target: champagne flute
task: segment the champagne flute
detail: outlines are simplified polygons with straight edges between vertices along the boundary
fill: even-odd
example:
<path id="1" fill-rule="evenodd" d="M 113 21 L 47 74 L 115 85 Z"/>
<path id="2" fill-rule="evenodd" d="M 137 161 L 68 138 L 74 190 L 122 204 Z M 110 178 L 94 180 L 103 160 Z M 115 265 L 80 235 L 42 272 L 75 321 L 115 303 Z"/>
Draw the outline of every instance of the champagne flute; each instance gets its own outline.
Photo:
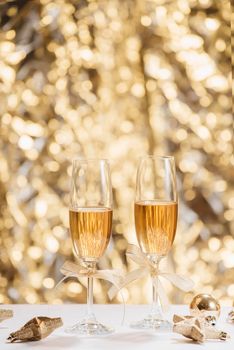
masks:
<path id="1" fill-rule="evenodd" d="M 109 165 L 107 160 L 101 159 L 74 159 L 72 166 L 72 173 L 70 197 L 70 205 L 69 216 L 71 236 L 73 245 L 74 254 L 80 261 L 85 266 L 90 269 L 95 269 L 99 258 L 104 254 L 110 239 L 112 224 L 112 190 Z M 85 318 L 67 330 L 70 333 L 82 335 L 104 335 L 113 332 L 113 330 L 97 321 L 93 311 L 93 277 L 89 276 L 87 286 L 87 313 Z"/>
<path id="2" fill-rule="evenodd" d="M 167 255 L 171 248 L 176 234 L 177 218 L 178 205 L 177 200 L 176 178 L 174 158 L 169 156 L 146 156 L 140 160 L 137 171 L 136 192 L 134 209 L 135 221 L 135 226 L 138 242 L 142 251 L 146 254 L 155 267 L 156 272 L 158 270 L 161 259 Z M 153 329 L 158 328 L 162 330 L 170 329 L 170 323 L 163 318 L 162 312 L 158 295 L 157 283 L 153 284 L 153 301 L 150 314 L 142 320 L 132 325 L 133 328 Z M 155 276 L 151 275 L 152 283 Z"/>

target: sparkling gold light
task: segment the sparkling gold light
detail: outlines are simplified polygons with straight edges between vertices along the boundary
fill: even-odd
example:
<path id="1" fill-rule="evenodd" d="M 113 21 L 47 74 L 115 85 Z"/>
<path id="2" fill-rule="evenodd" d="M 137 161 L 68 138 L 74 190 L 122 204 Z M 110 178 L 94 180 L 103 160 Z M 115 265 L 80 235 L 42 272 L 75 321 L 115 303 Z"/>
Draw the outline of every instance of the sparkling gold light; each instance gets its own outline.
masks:
<path id="1" fill-rule="evenodd" d="M 80 2 L 67 0 L 58 1 L 40 0 L 36 6 L 7 2 L 1 5 L 0 18 L 2 24 L 0 42 L 0 204 L 1 253 L 0 260 L 0 302 L 36 303 L 41 302 L 61 303 L 66 300 L 85 302 L 86 293 L 84 285 L 73 280 L 65 282 L 55 292 L 54 288 L 60 277 L 59 268 L 66 259 L 72 259 L 72 245 L 69 237 L 68 220 L 69 189 L 72 157 L 100 157 L 111 158 L 112 181 L 115 207 L 114 211 L 113 240 L 100 263 L 101 267 L 117 268 L 129 271 L 134 267 L 124 258 L 128 242 L 137 243 L 134 227 L 133 207 L 137 158 L 146 154 L 172 154 L 176 157 L 180 214 L 176 239 L 168 260 L 168 268 L 188 275 L 197 283 L 194 292 L 211 292 L 225 304 L 233 301 L 234 246 L 233 231 L 234 227 L 233 148 L 233 123 L 231 95 L 230 1 L 194 0 L 155 1 L 139 0 L 134 2 L 134 6 L 129 2 L 117 0 L 89 1 L 80 6 Z M 132 284 L 123 290 L 126 302 L 143 303 L 151 300 L 150 280 L 142 280 Z M 193 293 L 185 295 L 166 285 L 171 300 L 177 303 L 190 302 Z M 95 296 L 98 302 L 108 302 L 105 284 L 99 281 L 95 285 Z M 122 302 L 119 294 L 115 302 Z"/>

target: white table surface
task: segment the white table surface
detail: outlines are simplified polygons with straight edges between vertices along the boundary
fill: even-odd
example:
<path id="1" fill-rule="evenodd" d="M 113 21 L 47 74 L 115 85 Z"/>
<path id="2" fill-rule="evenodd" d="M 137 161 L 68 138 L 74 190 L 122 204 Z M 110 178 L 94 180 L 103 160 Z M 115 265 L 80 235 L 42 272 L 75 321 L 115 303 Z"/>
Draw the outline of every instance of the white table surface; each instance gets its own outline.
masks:
<path id="1" fill-rule="evenodd" d="M 149 310 L 149 306 L 143 305 L 126 305 L 125 325 L 121 326 L 123 307 L 122 305 L 95 305 L 94 309 L 98 320 L 115 328 L 115 333 L 105 337 L 86 338 L 65 334 L 64 329 L 80 320 L 85 314 L 85 305 L 75 305 L 67 304 L 65 305 L 1 305 L 1 308 L 13 309 L 14 313 L 14 317 L 5 321 L 0 324 L 0 350 L 20 350 L 24 349 L 53 350 L 67 349 L 90 350 L 121 350 L 125 349 L 130 350 L 156 350 L 167 349 L 177 350 L 210 349 L 214 350 L 227 349 L 234 350 L 234 324 L 230 324 L 226 322 L 227 315 L 231 308 L 223 308 L 217 326 L 231 335 L 231 339 L 226 341 L 208 341 L 202 344 L 193 343 L 192 341 L 174 333 L 164 334 L 157 334 L 156 332 L 143 330 L 137 331 L 128 327 L 128 324 L 143 318 Z M 63 317 L 64 326 L 56 330 L 48 337 L 40 341 L 24 343 L 6 343 L 6 339 L 10 332 L 15 331 L 25 323 L 36 316 Z M 180 306 L 172 305 L 167 316 L 170 321 L 174 313 L 188 315 L 188 306 Z"/>

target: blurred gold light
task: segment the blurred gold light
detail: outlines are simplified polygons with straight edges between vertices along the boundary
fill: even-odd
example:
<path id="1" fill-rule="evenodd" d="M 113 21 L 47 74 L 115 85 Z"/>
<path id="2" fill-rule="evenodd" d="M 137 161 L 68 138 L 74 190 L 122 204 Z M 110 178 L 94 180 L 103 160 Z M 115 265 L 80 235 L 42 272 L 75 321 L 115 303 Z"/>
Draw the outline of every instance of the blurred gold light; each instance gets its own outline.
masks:
<path id="1" fill-rule="evenodd" d="M 72 283 L 69 283 L 68 289 L 71 293 L 76 294 L 77 294 L 81 293 L 82 289 L 81 285 L 79 283 L 75 282 L 70 282 Z"/>
<path id="2" fill-rule="evenodd" d="M 37 260 L 41 258 L 42 256 L 42 249 L 40 247 L 36 246 L 30 246 L 28 249 L 28 254 L 32 259 Z"/>
<path id="3" fill-rule="evenodd" d="M 206 18 L 205 20 L 205 24 L 207 28 L 211 31 L 216 31 L 219 27 L 220 24 L 218 20 L 214 18 Z"/>
<path id="4" fill-rule="evenodd" d="M 141 19 L 141 23 L 142 25 L 147 27 L 151 25 L 152 21 L 150 17 L 148 16 L 142 16 Z"/>
<path id="5" fill-rule="evenodd" d="M 234 165 L 231 90 L 230 8 L 228 1 L 197 0 L 153 1 L 140 0 L 131 6 L 120 0 L 90 1 L 79 7 L 78 2 L 40 0 L 39 6 L 25 6 L 11 2 L 1 5 L 0 17 L 2 25 L 0 48 L 0 129 L 1 137 L 0 160 L 1 232 L 0 281 L 1 287 L 0 302 L 57 303 L 67 301 L 85 302 L 86 293 L 83 285 L 74 281 L 66 281 L 55 293 L 54 288 L 60 277 L 59 268 L 66 259 L 73 259 L 70 237 L 68 213 L 71 160 L 76 157 L 110 157 L 115 210 L 112 242 L 101 262 L 102 266 L 120 268 L 127 272 L 132 269 L 132 264 L 126 263 L 125 252 L 128 242 L 136 243 L 133 209 L 136 170 L 139 157 L 146 154 L 170 154 L 176 157 L 180 215 L 175 243 L 171 252 L 175 270 L 192 277 L 196 284 L 194 293 L 209 291 L 226 304 L 233 300 L 234 246 L 233 232 L 234 210 L 234 192 L 232 170 Z M 144 303 L 152 299 L 149 281 L 141 280 L 123 289 L 126 302 Z M 192 293 L 184 295 L 168 285 L 167 290 L 172 302 L 181 303 L 191 301 Z M 95 286 L 98 302 L 108 302 L 105 284 L 99 281 Z M 114 301 L 122 302 L 119 294 Z"/>
<path id="6" fill-rule="evenodd" d="M 51 235 L 47 235 L 45 238 L 45 245 L 48 250 L 53 253 L 56 253 L 58 251 L 59 247 L 59 243 L 56 238 L 55 238 Z"/>
<path id="7" fill-rule="evenodd" d="M 35 207 L 35 213 L 36 217 L 40 218 L 41 217 L 45 216 L 46 213 L 48 208 L 48 204 L 47 204 L 46 200 L 42 199 L 37 199 Z"/>
<path id="8" fill-rule="evenodd" d="M 26 135 L 22 135 L 19 139 L 18 144 L 21 149 L 26 150 L 30 150 L 33 146 L 33 140 L 30 136 Z"/>
<path id="9" fill-rule="evenodd" d="M 43 281 L 43 286 L 48 289 L 50 289 L 54 288 L 55 284 L 54 280 L 51 278 L 45 278 Z"/>
<path id="10" fill-rule="evenodd" d="M 209 249 L 212 251 L 218 251 L 221 245 L 221 243 L 219 239 L 214 237 L 215 238 L 211 238 L 208 243 Z"/>

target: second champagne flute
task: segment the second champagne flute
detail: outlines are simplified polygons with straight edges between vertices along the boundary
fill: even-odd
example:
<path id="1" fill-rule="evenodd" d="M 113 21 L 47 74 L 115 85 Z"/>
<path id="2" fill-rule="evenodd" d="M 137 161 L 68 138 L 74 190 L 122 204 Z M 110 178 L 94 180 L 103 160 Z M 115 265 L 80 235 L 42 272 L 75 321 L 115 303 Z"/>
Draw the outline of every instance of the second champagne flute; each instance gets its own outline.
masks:
<path id="1" fill-rule="evenodd" d="M 174 157 L 147 156 L 142 158 L 138 166 L 137 174 L 135 204 L 134 210 L 135 218 L 135 225 L 138 242 L 142 251 L 143 251 L 154 266 L 155 273 L 158 271 L 161 259 L 167 255 L 171 248 L 175 237 L 177 222 L 177 198 L 176 179 Z M 153 288 L 153 300 L 151 312 L 146 318 L 132 325 L 133 328 L 148 329 L 170 329 L 170 323 L 163 318 L 158 295 L 156 273 L 151 275 Z"/>
<path id="2" fill-rule="evenodd" d="M 70 228 L 74 253 L 76 256 L 86 268 L 95 269 L 99 258 L 104 254 L 110 239 L 112 224 L 112 190 L 109 165 L 107 160 L 101 159 L 75 159 L 72 165 L 72 173 L 70 199 L 70 208 L 69 212 Z M 112 329 L 98 322 L 93 312 L 93 277 L 88 276 L 87 289 L 87 313 L 85 318 L 78 323 L 67 330 L 70 333 L 82 335 L 104 335 L 113 332 Z"/>

